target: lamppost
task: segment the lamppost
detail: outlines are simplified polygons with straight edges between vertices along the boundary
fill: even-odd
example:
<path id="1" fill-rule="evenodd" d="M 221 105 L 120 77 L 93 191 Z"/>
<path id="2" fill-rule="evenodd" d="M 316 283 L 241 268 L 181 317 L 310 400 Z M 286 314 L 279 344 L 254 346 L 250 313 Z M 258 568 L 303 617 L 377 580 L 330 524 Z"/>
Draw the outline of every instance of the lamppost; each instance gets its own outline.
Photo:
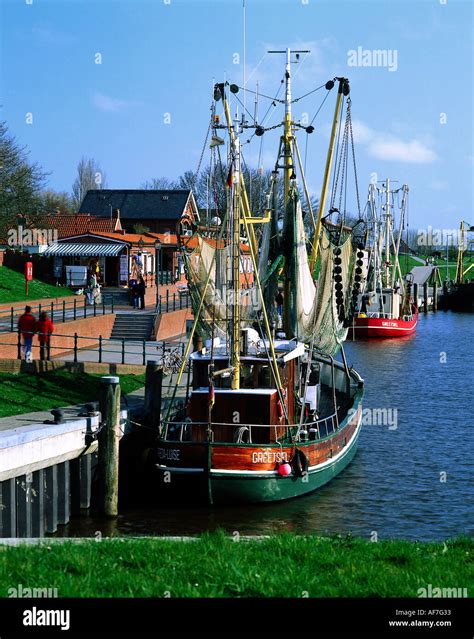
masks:
<path id="1" fill-rule="evenodd" d="M 154 247 L 155 247 L 155 269 L 156 291 L 156 311 L 160 310 L 159 307 L 159 273 L 161 273 L 161 241 L 158 239 L 156 239 Z"/>

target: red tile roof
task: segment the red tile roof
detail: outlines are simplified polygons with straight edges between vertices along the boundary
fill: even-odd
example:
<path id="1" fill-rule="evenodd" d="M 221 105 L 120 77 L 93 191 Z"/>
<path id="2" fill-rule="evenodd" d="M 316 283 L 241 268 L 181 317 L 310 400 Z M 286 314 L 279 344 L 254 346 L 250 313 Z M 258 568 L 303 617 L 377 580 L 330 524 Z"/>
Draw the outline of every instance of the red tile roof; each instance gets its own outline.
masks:
<path id="1" fill-rule="evenodd" d="M 89 232 L 93 233 L 100 232 L 112 232 L 121 230 L 121 225 L 120 220 L 115 217 L 112 219 L 109 217 L 99 217 L 87 214 L 75 214 L 71 215 L 61 214 L 52 214 L 47 216 L 47 224 L 49 228 L 57 230 L 59 239 Z"/>

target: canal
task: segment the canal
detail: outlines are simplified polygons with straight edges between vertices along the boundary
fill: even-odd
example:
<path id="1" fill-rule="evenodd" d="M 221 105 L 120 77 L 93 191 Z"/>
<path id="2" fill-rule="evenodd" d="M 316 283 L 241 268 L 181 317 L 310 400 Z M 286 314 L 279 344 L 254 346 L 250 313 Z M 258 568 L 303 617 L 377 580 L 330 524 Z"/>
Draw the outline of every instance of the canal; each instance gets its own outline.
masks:
<path id="1" fill-rule="evenodd" d="M 474 374 L 473 361 L 474 315 L 439 312 L 420 317 L 416 335 L 398 340 L 347 342 L 345 347 L 348 360 L 365 379 L 364 424 L 360 437 L 358 452 L 351 465 L 335 480 L 311 495 L 280 503 L 234 507 L 163 506 L 151 510 L 129 509 L 112 522 L 86 516 L 72 521 L 58 533 L 67 536 L 91 536 L 98 531 L 105 535 L 192 535 L 219 528 L 244 535 L 265 534 L 278 531 L 319 534 L 351 534 L 368 538 L 394 538 L 434 540 L 474 533 L 472 460 L 474 423 L 473 398 Z M 143 486 L 143 491 L 156 492 L 153 486 Z"/>

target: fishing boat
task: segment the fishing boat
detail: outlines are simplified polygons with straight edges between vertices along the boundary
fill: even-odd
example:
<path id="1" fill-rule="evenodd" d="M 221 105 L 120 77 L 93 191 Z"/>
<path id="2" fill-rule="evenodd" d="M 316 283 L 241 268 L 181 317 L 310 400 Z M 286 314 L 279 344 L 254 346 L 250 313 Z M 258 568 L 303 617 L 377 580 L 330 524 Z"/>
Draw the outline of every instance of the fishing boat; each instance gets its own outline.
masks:
<path id="1" fill-rule="evenodd" d="M 369 185 L 368 207 L 372 220 L 373 239 L 364 276 L 364 287 L 359 298 L 359 311 L 353 319 L 352 333 L 353 339 L 382 338 L 396 338 L 408 336 L 415 333 L 418 320 L 418 310 L 411 297 L 411 283 L 409 278 L 403 280 L 399 259 L 400 242 L 404 223 L 408 190 L 407 184 L 398 189 L 390 190 L 390 180 L 386 179 L 380 188 L 375 184 Z M 395 198 L 401 193 L 399 225 L 397 238 L 394 237 L 394 218 Z M 384 204 L 377 207 L 376 194 L 383 197 Z"/>
<path id="2" fill-rule="evenodd" d="M 241 133 L 252 126 L 258 138 L 267 130 L 261 122 L 232 119 L 228 93 L 236 94 L 241 88 L 227 83 L 215 84 L 211 112 L 211 167 L 217 162 L 225 133 L 229 139 L 227 164 L 215 173 L 225 175 L 225 209 L 207 223 L 187 217 L 179 223 L 180 246 L 193 305 L 194 321 L 171 397 L 167 399 L 156 448 L 156 466 L 163 492 L 203 500 L 208 504 L 276 501 L 304 495 L 329 482 L 347 466 L 355 455 L 361 426 L 363 379 L 347 362 L 342 348 L 357 297 L 353 237 L 342 222 L 326 226 L 323 218 L 339 120 L 346 107 L 344 152 L 348 150 L 350 114 L 349 84 L 347 78 L 335 78 L 322 87 L 328 92 L 337 85 L 336 104 L 318 215 L 314 216 L 309 196 L 307 216 L 312 226 L 312 240 L 308 243 L 297 175 L 306 194 L 307 189 L 295 132 L 303 126 L 292 119 L 291 75 L 293 56 L 301 54 L 286 49 L 284 115 L 277 159 L 263 207 L 259 214 L 251 210 L 240 140 Z M 280 286 L 283 304 L 274 303 Z M 215 192 L 214 202 L 223 191 Z"/>

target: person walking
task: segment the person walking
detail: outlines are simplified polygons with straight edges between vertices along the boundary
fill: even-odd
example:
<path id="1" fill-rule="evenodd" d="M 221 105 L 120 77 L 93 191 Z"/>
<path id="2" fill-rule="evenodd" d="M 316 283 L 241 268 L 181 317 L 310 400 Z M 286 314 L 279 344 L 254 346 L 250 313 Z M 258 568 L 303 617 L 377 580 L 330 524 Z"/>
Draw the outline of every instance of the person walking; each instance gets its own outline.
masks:
<path id="1" fill-rule="evenodd" d="M 136 288 L 137 290 L 137 294 L 139 301 L 139 306 L 143 311 L 145 308 L 145 302 L 146 284 L 143 277 L 140 274 Z"/>
<path id="2" fill-rule="evenodd" d="M 18 328 L 23 342 L 22 351 L 25 355 L 25 359 L 28 363 L 32 361 L 32 341 L 35 330 L 36 320 L 34 316 L 31 312 L 31 307 L 27 305 L 25 308 L 25 312 L 19 317 L 18 324 Z"/>
<path id="3" fill-rule="evenodd" d="M 35 329 L 38 334 L 38 336 L 40 347 L 40 360 L 50 360 L 50 337 L 54 330 L 54 324 L 49 318 L 46 312 L 42 312 L 39 319 L 36 323 Z"/>

